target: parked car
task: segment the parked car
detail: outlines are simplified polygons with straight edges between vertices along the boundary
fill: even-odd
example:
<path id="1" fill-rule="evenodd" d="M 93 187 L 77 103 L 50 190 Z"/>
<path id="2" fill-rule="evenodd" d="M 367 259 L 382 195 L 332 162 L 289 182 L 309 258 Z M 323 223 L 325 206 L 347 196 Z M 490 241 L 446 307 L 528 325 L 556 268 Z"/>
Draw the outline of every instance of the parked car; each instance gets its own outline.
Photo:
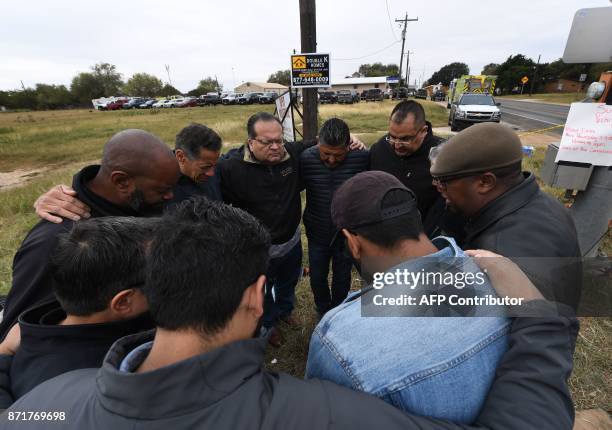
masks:
<path id="1" fill-rule="evenodd" d="M 416 91 L 415 98 L 422 99 L 427 99 L 427 97 L 428 95 L 426 90 L 424 89 L 419 89 Z"/>
<path id="2" fill-rule="evenodd" d="M 384 97 L 382 90 L 378 88 L 373 88 L 375 89 L 370 89 L 367 91 L 366 98 L 366 102 L 369 101 L 381 101 L 385 98 Z"/>
<path id="3" fill-rule="evenodd" d="M 132 109 L 136 108 L 141 104 L 148 100 L 144 98 L 134 98 L 130 100 L 123 104 L 122 108 L 125 109 Z"/>
<path id="4" fill-rule="evenodd" d="M 405 99 L 409 96 L 409 92 L 408 88 L 404 87 L 397 87 L 392 90 L 392 99 Z"/>
<path id="5" fill-rule="evenodd" d="M 322 91 L 320 92 L 319 93 L 319 101 L 321 104 L 330 103 L 336 103 L 338 98 L 336 92 L 334 91 Z"/>
<path id="6" fill-rule="evenodd" d="M 152 106 L 158 101 L 155 99 L 150 99 L 137 106 L 138 109 L 147 109 L 152 108 Z"/>
<path id="7" fill-rule="evenodd" d="M 180 104 L 184 102 L 186 100 L 183 98 L 179 98 L 175 99 L 172 99 L 165 103 L 163 107 L 167 108 L 174 107 L 178 107 L 179 105 Z"/>
<path id="8" fill-rule="evenodd" d="M 129 101 L 126 99 L 119 99 L 107 104 L 105 108 L 107 110 L 117 110 L 122 109 L 123 105 L 127 103 Z"/>
<path id="9" fill-rule="evenodd" d="M 261 104 L 269 104 L 274 103 L 277 97 L 278 99 L 278 94 L 274 92 L 267 92 L 258 97 L 258 102 Z"/>
<path id="10" fill-rule="evenodd" d="M 204 106 L 221 104 L 222 101 L 218 94 L 207 94 L 199 97 L 198 97 L 197 101 L 197 105 L 200 106 Z"/>
<path id="11" fill-rule="evenodd" d="M 238 98 L 242 96 L 242 94 L 238 93 L 236 94 L 228 94 L 226 97 L 222 98 L 222 104 L 225 105 L 232 105 L 237 103 Z"/>
<path id="12" fill-rule="evenodd" d="M 188 107 L 195 107 L 197 106 L 197 102 L 195 98 L 184 98 L 186 99 L 181 99 L 174 104 L 175 107 L 183 108 Z"/>
<path id="13" fill-rule="evenodd" d="M 433 95 L 431 99 L 433 100 L 431 101 L 445 101 L 446 97 L 446 93 L 444 91 L 438 90 Z"/>
<path id="14" fill-rule="evenodd" d="M 481 122 L 500 122 L 501 118 L 501 112 L 499 107 L 502 103 L 496 103 L 493 97 L 488 94 L 464 93 L 457 103 L 452 103 L 448 123 L 451 127 L 451 131 L 457 131 L 461 125 L 468 125 Z"/>
<path id="15" fill-rule="evenodd" d="M 263 93 L 255 92 L 249 92 L 251 93 L 246 93 L 239 97 L 237 101 L 238 104 L 246 105 L 247 104 L 252 104 L 259 101 L 259 97 L 263 95 Z"/>
<path id="16" fill-rule="evenodd" d="M 168 100 L 164 99 L 165 100 L 160 100 L 152 105 L 152 108 L 162 108 L 167 107 L 166 104 L 172 102 L 172 100 Z"/>
<path id="17" fill-rule="evenodd" d="M 340 104 L 348 104 L 357 103 L 360 101 L 360 97 L 359 93 L 355 90 L 339 90 L 337 93 L 337 102 Z"/>

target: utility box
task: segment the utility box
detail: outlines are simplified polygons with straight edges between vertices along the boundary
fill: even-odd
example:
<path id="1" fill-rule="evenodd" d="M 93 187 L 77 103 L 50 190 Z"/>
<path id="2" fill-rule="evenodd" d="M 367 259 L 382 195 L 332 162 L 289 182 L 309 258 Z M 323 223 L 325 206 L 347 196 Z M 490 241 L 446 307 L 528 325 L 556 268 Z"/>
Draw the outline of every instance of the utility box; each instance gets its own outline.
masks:
<path id="1" fill-rule="evenodd" d="M 593 165 L 585 163 L 570 162 L 562 161 L 554 163 L 559 149 L 559 143 L 551 143 L 548 147 L 545 156 L 544 163 L 541 169 L 540 175 L 543 182 L 548 185 L 556 188 L 567 189 L 578 191 L 582 191 L 586 190 L 590 178 L 593 171 Z"/>

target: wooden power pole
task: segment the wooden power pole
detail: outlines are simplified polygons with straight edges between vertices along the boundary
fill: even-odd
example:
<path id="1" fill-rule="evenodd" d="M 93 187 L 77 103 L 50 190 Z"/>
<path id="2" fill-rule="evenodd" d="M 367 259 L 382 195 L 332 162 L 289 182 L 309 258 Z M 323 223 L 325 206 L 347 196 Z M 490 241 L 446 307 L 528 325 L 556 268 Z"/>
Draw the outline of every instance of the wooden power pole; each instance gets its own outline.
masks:
<path id="1" fill-rule="evenodd" d="M 316 13 L 315 0 L 299 0 L 300 14 L 301 44 L 301 53 L 317 53 L 316 32 Z M 303 139 L 315 139 L 318 132 L 318 111 L 317 88 L 302 88 L 303 102 Z"/>
<path id="2" fill-rule="evenodd" d="M 418 21 L 418 17 L 414 19 L 408 19 L 408 16 L 406 12 L 404 19 L 396 19 L 395 22 L 403 22 L 404 24 L 402 32 L 402 44 L 401 55 L 399 65 L 399 72 L 400 86 L 402 82 L 402 75 L 404 52 L 405 40 L 407 24 L 410 21 Z"/>

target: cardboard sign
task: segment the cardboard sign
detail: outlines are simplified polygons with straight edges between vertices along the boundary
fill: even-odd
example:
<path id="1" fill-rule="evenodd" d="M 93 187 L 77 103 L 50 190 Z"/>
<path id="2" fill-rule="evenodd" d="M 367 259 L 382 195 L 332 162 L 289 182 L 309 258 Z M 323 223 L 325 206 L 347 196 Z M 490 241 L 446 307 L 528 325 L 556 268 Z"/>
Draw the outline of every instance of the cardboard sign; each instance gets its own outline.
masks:
<path id="1" fill-rule="evenodd" d="M 282 123 L 283 129 L 283 136 L 286 142 L 291 142 L 295 140 L 295 136 L 293 120 L 293 115 L 291 107 L 291 96 L 290 92 L 286 92 L 275 100 L 277 111 L 277 115 L 279 119 Z"/>
<path id="2" fill-rule="evenodd" d="M 331 86 L 330 82 L 329 63 L 329 54 L 311 53 L 307 54 L 299 54 L 291 56 L 291 86 L 295 88 L 317 88 L 321 87 L 326 88 Z"/>
<path id="3" fill-rule="evenodd" d="M 598 166 L 612 166 L 612 106 L 601 103 L 572 103 L 565 127 L 557 156 L 555 161 L 565 161 L 586 163 Z"/>

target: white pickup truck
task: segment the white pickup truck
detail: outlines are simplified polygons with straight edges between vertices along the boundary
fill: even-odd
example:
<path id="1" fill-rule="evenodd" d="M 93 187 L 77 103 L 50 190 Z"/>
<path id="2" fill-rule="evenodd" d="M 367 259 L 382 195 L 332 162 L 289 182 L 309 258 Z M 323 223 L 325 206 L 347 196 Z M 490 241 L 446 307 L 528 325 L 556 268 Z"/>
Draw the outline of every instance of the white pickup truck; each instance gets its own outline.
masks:
<path id="1" fill-rule="evenodd" d="M 451 105 L 450 113 L 448 123 L 451 127 L 451 131 L 457 131 L 461 125 L 465 126 L 473 123 L 486 122 L 500 122 L 501 118 L 501 112 L 499 107 L 502 103 L 496 103 L 492 95 L 486 94 L 467 93 L 462 95 L 458 102 Z"/>

